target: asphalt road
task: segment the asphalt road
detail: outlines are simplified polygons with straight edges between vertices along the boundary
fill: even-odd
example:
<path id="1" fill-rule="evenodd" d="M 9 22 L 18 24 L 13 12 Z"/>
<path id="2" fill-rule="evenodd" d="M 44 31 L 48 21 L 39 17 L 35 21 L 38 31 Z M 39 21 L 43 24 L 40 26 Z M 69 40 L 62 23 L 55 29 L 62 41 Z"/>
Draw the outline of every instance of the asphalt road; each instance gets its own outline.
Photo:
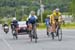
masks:
<path id="1" fill-rule="evenodd" d="M 38 41 L 36 44 L 33 39 L 33 42 L 30 42 L 30 40 L 28 36 L 29 35 L 20 35 L 18 36 L 18 40 L 14 40 L 12 35 L 11 32 L 11 31 L 7 34 L 4 33 L 0 25 L 0 50 L 75 50 L 75 29 L 63 29 L 63 40 L 62 41 L 58 41 L 56 37 L 55 40 L 52 40 L 51 37 L 47 37 L 46 34 L 46 30 L 39 30 L 37 31 L 38 37 Z"/>

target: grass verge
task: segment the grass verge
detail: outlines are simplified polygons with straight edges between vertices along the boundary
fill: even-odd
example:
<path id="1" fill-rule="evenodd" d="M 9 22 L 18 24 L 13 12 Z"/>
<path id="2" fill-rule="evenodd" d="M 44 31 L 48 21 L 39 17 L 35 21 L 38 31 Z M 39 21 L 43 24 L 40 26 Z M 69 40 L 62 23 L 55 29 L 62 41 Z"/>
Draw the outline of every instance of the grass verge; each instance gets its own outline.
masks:
<path id="1" fill-rule="evenodd" d="M 62 28 L 65 29 L 75 29 L 75 23 L 66 23 L 65 25 L 61 25 Z M 43 23 L 44 24 L 39 24 L 38 29 L 45 29 L 46 27 L 47 26 Z"/>

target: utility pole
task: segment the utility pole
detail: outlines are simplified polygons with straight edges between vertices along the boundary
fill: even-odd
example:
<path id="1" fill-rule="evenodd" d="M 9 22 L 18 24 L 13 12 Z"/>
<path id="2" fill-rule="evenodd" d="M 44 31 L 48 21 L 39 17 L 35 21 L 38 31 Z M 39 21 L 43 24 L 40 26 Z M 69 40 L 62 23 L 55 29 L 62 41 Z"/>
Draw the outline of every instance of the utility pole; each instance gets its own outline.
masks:
<path id="1" fill-rule="evenodd" d="M 42 15 L 42 10 L 41 13 L 41 24 L 43 22 Z M 41 11 L 42 0 L 40 0 L 40 9 Z"/>
<path id="2" fill-rule="evenodd" d="M 40 0 L 40 4 L 41 16 L 41 23 L 43 23 L 43 18 L 44 6 L 42 3 L 42 0 Z"/>

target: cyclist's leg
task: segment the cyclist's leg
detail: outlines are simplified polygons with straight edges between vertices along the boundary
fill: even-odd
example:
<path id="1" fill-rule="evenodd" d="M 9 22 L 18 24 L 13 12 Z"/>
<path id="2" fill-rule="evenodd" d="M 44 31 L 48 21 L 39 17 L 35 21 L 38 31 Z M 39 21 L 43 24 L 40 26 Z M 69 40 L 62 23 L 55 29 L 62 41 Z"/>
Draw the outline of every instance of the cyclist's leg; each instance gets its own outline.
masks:
<path id="1" fill-rule="evenodd" d="M 32 25 L 33 24 L 29 23 L 27 25 L 27 30 L 29 34 L 30 39 L 32 36 L 32 32 L 31 34 L 32 29 Z"/>
<path id="2" fill-rule="evenodd" d="M 56 28 L 55 24 L 52 24 L 52 32 L 56 32 Z"/>
<path id="3" fill-rule="evenodd" d="M 48 25 L 47 28 L 47 34 L 49 37 L 50 29 L 50 25 Z"/>
<path id="4" fill-rule="evenodd" d="M 37 23 L 33 24 L 32 28 L 33 26 L 33 38 L 38 38 L 37 35 L 36 28 L 36 24 Z"/>
<path id="5" fill-rule="evenodd" d="M 48 25 L 47 28 L 47 35 L 49 35 L 48 29 Z"/>
<path id="6" fill-rule="evenodd" d="M 55 24 L 52 24 L 51 27 L 52 27 L 51 30 L 51 34 L 53 39 L 54 39 L 54 35 L 55 29 Z"/>
<path id="7" fill-rule="evenodd" d="M 59 32 L 58 33 L 58 29 L 60 29 L 60 23 L 58 21 L 56 27 L 57 30 L 55 31 L 57 31 L 56 36 L 58 36 Z"/>
<path id="8" fill-rule="evenodd" d="M 33 24 L 33 27 L 36 32 L 36 24 L 37 23 Z"/>
<path id="9" fill-rule="evenodd" d="M 28 23 L 28 30 L 31 31 L 32 29 L 32 24 L 30 23 Z"/>

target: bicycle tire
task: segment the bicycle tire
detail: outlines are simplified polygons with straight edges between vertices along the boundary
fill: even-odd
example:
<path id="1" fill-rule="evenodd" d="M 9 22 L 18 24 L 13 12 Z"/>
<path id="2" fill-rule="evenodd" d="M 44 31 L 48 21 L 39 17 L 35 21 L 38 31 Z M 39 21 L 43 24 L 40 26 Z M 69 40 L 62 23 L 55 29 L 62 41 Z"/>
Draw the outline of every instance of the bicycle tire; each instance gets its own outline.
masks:
<path id="1" fill-rule="evenodd" d="M 58 40 L 61 41 L 62 39 L 62 29 L 60 27 L 58 30 Z"/>
<path id="2" fill-rule="evenodd" d="M 37 38 L 36 27 L 34 27 L 33 30 L 33 36 L 35 37 L 34 40 L 35 38 L 35 43 L 37 43 Z"/>

